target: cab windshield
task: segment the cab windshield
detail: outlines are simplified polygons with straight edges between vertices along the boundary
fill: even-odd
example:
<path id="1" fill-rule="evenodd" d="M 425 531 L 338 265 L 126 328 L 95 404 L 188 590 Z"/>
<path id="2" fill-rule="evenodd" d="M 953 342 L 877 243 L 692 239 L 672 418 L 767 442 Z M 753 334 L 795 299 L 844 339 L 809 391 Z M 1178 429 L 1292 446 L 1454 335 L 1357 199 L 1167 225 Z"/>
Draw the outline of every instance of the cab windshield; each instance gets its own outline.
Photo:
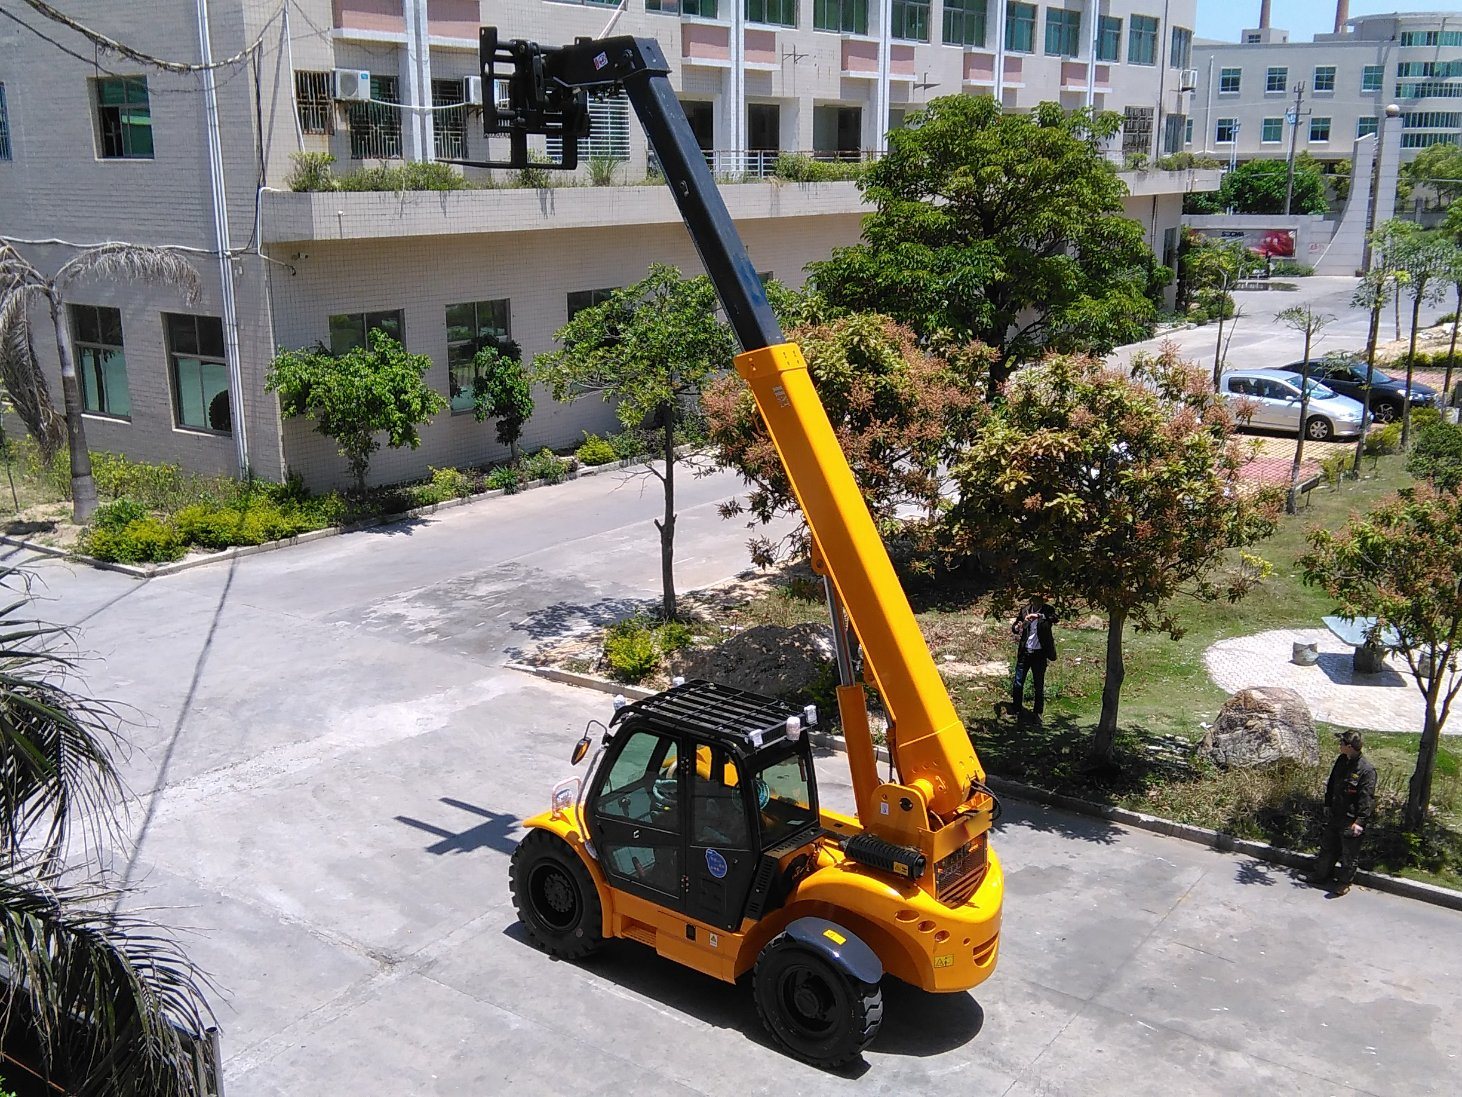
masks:
<path id="1" fill-rule="evenodd" d="M 812 805 L 811 783 L 806 768 L 809 764 L 802 755 L 793 754 L 762 769 L 757 775 L 755 786 L 762 827 L 764 848 L 774 845 L 817 821 Z"/>

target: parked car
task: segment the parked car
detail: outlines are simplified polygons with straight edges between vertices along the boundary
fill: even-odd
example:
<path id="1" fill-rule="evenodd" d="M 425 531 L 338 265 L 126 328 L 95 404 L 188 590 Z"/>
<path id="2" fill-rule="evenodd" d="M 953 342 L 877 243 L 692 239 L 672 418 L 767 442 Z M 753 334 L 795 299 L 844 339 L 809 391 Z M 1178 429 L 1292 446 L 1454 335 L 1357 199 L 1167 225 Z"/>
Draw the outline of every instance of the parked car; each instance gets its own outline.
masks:
<path id="1" fill-rule="evenodd" d="M 1220 379 L 1220 392 L 1231 398 L 1246 399 L 1252 410 L 1242 422 L 1245 426 L 1257 429 L 1297 432 L 1301 429 L 1301 375 L 1286 369 L 1246 369 L 1227 372 Z M 1317 441 L 1356 436 L 1360 433 L 1363 410 L 1361 403 L 1337 393 L 1312 379 L 1309 384 L 1309 401 L 1303 429 L 1307 438 Z"/>
<path id="2" fill-rule="evenodd" d="M 1332 360 L 1310 361 L 1310 377 L 1340 394 L 1362 402 L 1367 369 L 1364 362 Z M 1396 379 L 1377 368 L 1372 371 L 1370 407 L 1374 420 L 1385 423 L 1399 418 L 1405 403 L 1406 386 L 1404 378 Z M 1440 407 L 1442 403 L 1441 393 L 1429 386 L 1413 380 L 1411 388 L 1411 407 Z M 1303 360 L 1284 368 L 1297 372 L 1304 368 Z"/>

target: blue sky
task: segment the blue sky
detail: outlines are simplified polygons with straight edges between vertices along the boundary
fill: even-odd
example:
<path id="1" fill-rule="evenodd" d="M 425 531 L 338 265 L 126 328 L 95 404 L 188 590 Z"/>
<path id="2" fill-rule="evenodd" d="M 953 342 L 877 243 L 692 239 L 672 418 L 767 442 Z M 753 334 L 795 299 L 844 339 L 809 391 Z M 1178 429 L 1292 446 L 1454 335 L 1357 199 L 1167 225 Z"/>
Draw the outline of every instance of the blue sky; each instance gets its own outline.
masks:
<path id="1" fill-rule="evenodd" d="M 1241 29 L 1257 26 L 1261 0 L 1197 0 L 1197 37 L 1237 43 Z M 1290 41 L 1310 41 L 1316 33 L 1330 33 L 1333 29 L 1336 6 L 1333 0 L 1272 0 L 1272 26 L 1290 31 Z M 1350 16 L 1395 12 L 1456 10 L 1445 0 L 1350 0 Z M 1462 10 L 1457 15 L 1462 21 Z"/>

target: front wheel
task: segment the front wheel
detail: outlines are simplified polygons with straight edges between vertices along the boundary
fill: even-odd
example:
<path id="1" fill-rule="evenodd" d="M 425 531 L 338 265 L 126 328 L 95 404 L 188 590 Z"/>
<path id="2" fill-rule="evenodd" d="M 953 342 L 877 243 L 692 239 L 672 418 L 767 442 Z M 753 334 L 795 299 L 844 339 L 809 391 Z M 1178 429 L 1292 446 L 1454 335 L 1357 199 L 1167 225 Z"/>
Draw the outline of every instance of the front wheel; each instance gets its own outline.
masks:
<path id="1" fill-rule="evenodd" d="M 561 837 L 540 828 L 532 828 L 511 855 L 510 886 L 514 905 L 531 941 L 551 955 L 563 959 L 580 959 L 597 950 L 603 943 L 602 908 L 594 881 L 579 855 Z"/>
<path id="2" fill-rule="evenodd" d="M 1389 423 L 1395 421 L 1400 413 L 1398 407 L 1393 403 L 1386 401 L 1375 404 L 1372 414 L 1376 423 Z"/>
<path id="3" fill-rule="evenodd" d="M 1327 441 L 1333 436 L 1333 429 L 1331 423 L 1325 418 L 1317 416 L 1309 419 L 1305 428 L 1306 437 L 1313 441 Z"/>
<path id="4" fill-rule="evenodd" d="M 776 1041 L 799 1058 L 821 1067 L 836 1067 L 856 1058 L 875 1037 L 881 1025 L 883 1009 L 880 985 L 862 982 L 783 934 L 771 942 L 763 951 L 755 967 L 753 989 L 759 1016 Z"/>

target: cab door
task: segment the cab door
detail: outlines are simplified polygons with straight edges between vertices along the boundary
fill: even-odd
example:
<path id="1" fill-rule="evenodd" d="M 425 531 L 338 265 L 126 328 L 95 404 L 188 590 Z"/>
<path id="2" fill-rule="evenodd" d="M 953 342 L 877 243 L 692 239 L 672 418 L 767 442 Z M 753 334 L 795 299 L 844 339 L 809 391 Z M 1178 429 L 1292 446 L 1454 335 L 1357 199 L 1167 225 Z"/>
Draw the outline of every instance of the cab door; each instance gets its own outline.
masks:
<path id="1" fill-rule="evenodd" d="M 739 927 L 758 863 L 757 846 L 744 770 L 725 747 L 717 744 L 697 744 L 693 760 L 687 759 L 690 816 L 686 834 L 687 915 L 728 930 Z"/>
<path id="2" fill-rule="evenodd" d="M 613 886 L 675 910 L 684 910 L 686 890 L 683 867 L 684 824 L 685 820 L 681 745 L 678 736 L 643 726 L 623 729 L 614 741 L 619 749 L 606 760 L 588 799 L 590 829 L 602 867 Z"/>

